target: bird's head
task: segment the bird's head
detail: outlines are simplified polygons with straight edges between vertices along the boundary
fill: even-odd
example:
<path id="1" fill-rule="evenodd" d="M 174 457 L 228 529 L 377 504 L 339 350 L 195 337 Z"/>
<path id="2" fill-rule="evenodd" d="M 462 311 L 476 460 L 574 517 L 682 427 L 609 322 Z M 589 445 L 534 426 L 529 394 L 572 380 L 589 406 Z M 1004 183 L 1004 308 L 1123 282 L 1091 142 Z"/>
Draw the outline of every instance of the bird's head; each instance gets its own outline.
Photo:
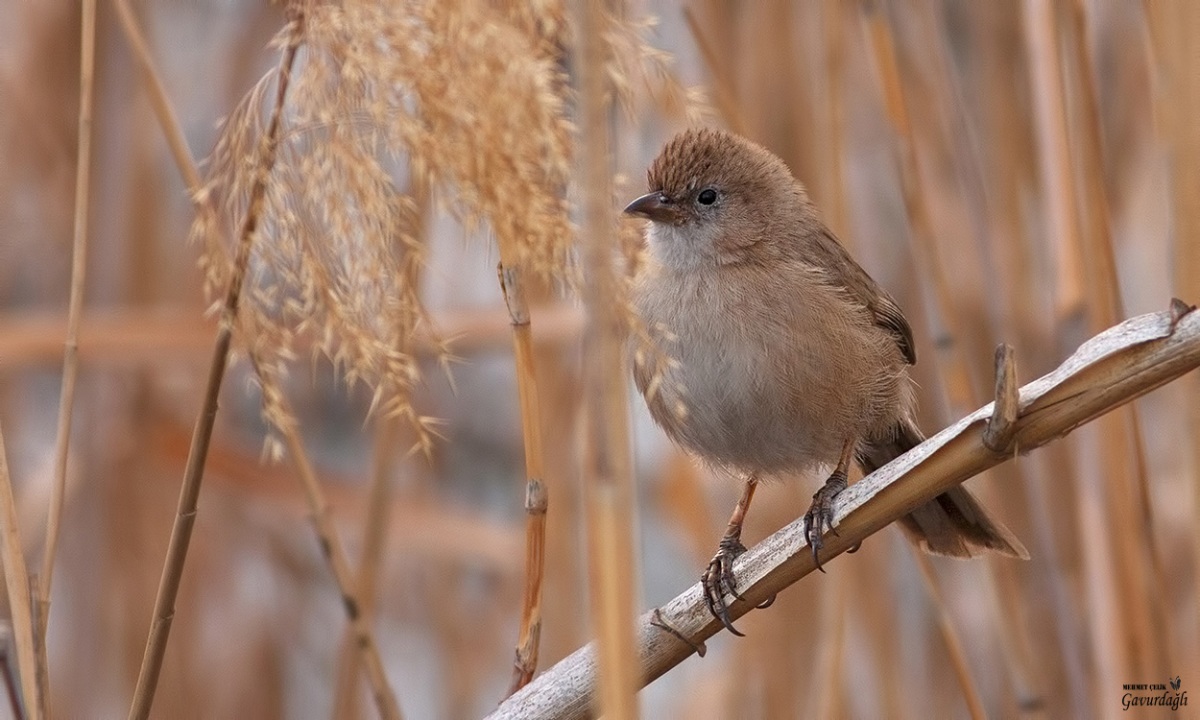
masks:
<path id="1" fill-rule="evenodd" d="M 651 220 L 648 236 L 652 252 L 661 263 L 679 268 L 734 262 L 748 248 L 778 236 L 781 228 L 797 213 L 812 213 L 803 190 L 782 161 L 766 149 L 739 136 L 714 128 L 687 129 L 668 142 L 648 169 L 649 192 L 630 203 L 624 212 Z"/>

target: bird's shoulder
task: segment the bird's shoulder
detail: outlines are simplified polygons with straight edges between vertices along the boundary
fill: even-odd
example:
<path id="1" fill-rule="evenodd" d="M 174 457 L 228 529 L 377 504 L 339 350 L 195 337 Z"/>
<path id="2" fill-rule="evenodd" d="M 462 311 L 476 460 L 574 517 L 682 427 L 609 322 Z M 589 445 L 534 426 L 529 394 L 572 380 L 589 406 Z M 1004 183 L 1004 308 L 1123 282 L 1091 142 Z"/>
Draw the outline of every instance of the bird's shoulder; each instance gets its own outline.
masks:
<path id="1" fill-rule="evenodd" d="M 804 252 L 813 264 L 820 268 L 828 283 L 843 290 L 855 302 L 865 307 L 871 315 L 874 323 L 891 334 L 907 363 L 916 364 L 915 343 L 912 330 L 901 308 L 885 289 L 876 282 L 854 259 L 828 228 L 821 225 L 806 231 Z"/>

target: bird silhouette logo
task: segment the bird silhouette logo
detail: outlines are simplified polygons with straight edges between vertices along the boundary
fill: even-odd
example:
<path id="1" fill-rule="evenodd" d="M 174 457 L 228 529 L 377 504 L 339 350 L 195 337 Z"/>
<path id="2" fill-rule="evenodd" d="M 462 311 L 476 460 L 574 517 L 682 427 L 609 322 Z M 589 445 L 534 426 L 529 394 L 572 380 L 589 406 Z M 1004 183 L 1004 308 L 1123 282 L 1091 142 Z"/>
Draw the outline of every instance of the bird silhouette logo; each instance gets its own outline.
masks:
<path id="1" fill-rule="evenodd" d="M 1177 692 L 1180 688 L 1181 684 L 1181 680 L 1179 676 L 1177 676 L 1174 678 L 1169 680 L 1169 683 L 1172 690 Z"/>

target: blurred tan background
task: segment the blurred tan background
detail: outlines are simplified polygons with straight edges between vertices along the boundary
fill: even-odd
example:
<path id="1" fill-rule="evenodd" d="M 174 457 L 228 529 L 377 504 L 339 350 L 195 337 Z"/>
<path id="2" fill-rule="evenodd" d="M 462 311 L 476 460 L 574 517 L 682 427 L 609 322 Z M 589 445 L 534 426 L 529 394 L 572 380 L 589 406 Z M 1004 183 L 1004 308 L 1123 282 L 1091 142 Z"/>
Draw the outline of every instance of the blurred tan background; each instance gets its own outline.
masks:
<path id="1" fill-rule="evenodd" d="M 1165 309 L 1172 295 L 1200 302 L 1200 55 L 1200 6 L 1185 0 L 872 1 L 630 2 L 627 13 L 659 17 L 646 39 L 671 54 L 679 81 L 706 88 L 711 120 L 765 144 L 787 161 L 843 242 L 908 312 L 917 338 L 923 427 L 931 432 L 991 399 L 993 347 L 1004 340 L 1016 347 L 1023 382 L 1051 370 L 1087 337 L 1127 316 Z M 1123 683 L 1199 682 L 1200 388 L 1192 375 L 1047 448 L 969 482 L 1029 546 L 1031 562 L 932 560 L 932 585 L 898 532 L 890 528 L 738 623 L 748 638 L 717 637 L 705 659 L 692 658 L 641 693 L 644 718 L 967 717 L 970 693 L 992 717 L 1098 717 L 1119 715 Z M 186 241 L 194 211 L 111 3 L 98 7 L 89 256 L 68 482 L 47 644 L 52 707 L 57 717 L 122 717 L 133 691 L 216 325 L 207 315 L 196 245 Z M 456 357 L 453 389 L 431 355 L 413 402 L 419 413 L 445 420 L 429 459 L 378 442 L 367 389 L 341 381 L 327 361 L 299 362 L 286 387 L 352 561 L 363 557 L 372 473 L 387 472 L 386 529 L 372 611 L 387 673 L 407 718 L 477 718 L 495 707 L 509 683 L 523 584 L 524 485 L 521 428 L 508 317 L 496 278 L 497 252 L 485 229 L 469 232 L 434 202 L 425 207 L 428 255 L 420 292 Z M 265 461 L 259 393 L 243 360 L 226 376 L 197 522 L 153 717 L 375 717 L 364 686 L 342 690 L 344 614 L 289 465 Z M 50 491 L 70 272 L 78 100 L 80 13 L 77 3 L 16 1 L 0 5 L 0 413 L 29 567 L 40 565 Z M 543 294 L 532 311 L 550 501 L 540 667 L 544 669 L 589 639 L 578 456 L 581 316 L 574 301 Z M 239 1 L 131 3 L 194 158 L 212 150 L 221 120 L 279 56 L 267 44 L 284 23 L 279 6 Z M 636 455 L 639 610 L 663 603 L 697 580 L 719 537 L 738 488 L 677 454 L 631 396 Z M 645 165 L 683 121 L 636 87 L 634 112 L 620 122 L 615 160 L 627 199 L 641 193 Z M 752 543 L 804 512 L 817 479 L 762 488 L 745 538 Z M 960 641 L 966 666 L 955 667 L 947 638 Z"/>

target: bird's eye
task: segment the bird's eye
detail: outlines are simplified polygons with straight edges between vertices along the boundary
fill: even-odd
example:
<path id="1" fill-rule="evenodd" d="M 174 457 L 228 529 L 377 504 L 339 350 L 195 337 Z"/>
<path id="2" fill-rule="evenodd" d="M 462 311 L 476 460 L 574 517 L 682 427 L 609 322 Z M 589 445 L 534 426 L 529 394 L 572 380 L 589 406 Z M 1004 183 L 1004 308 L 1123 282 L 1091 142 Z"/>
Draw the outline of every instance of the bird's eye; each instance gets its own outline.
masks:
<path id="1" fill-rule="evenodd" d="M 717 201 L 717 192 L 711 188 L 707 188 L 702 190 L 697 197 L 697 202 L 703 205 L 711 205 Z"/>

